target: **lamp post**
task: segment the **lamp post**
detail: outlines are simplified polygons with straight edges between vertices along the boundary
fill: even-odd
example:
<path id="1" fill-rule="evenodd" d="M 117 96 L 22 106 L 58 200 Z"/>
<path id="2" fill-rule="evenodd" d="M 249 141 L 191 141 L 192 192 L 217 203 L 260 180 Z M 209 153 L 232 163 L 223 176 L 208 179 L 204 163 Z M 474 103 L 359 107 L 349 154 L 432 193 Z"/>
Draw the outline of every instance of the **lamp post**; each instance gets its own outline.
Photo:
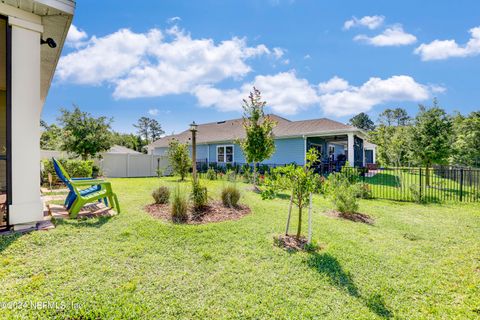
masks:
<path id="1" fill-rule="evenodd" d="M 198 125 L 197 125 L 194 120 L 191 125 L 190 123 L 190 130 L 192 133 L 192 173 L 193 179 L 196 183 L 197 177 L 196 156 L 196 136 Z"/>

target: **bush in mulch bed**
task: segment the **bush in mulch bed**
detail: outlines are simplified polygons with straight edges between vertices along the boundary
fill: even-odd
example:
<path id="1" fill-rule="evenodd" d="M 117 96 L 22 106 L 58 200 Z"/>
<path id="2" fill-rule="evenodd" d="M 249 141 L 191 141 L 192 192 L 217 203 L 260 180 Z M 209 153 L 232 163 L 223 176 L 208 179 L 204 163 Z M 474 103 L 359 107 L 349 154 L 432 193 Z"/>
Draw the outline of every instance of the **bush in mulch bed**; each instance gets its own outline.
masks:
<path id="1" fill-rule="evenodd" d="M 155 189 L 152 193 L 152 197 L 153 197 L 156 204 L 165 204 L 169 203 L 170 193 L 170 191 L 168 187 L 164 186 L 160 186 L 159 188 Z"/>
<path id="2" fill-rule="evenodd" d="M 222 202 L 216 201 L 211 201 L 201 209 L 201 211 L 194 210 L 194 207 L 189 207 L 186 213 L 186 218 L 181 222 L 188 224 L 201 224 L 225 221 L 233 220 L 237 220 L 250 213 L 250 207 L 240 204 L 235 207 L 225 207 Z M 171 207 L 169 205 L 153 204 L 145 206 L 145 210 L 154 217 L 164 219 L 162 220 L 177 222 L 172 219 Z"/>
<path id="3" fill-rule="evenodd" d="M 293 235 L 279 235 L 274 237 L 274 245 L 279 247 L 288 251 L 302 251 L 313 252 L 322 249 L 318 246 L 313 243 L 308 244 L 307 238 L 302 236 L 298 238 Z"/>

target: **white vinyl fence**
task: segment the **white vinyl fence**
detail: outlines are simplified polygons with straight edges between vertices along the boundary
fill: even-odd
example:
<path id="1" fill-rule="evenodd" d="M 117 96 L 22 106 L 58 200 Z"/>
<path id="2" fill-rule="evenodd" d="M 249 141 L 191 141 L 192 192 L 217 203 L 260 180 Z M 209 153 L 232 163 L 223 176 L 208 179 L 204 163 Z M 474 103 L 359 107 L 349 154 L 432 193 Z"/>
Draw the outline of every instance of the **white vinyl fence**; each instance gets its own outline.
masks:
<path id="1" fill-rule="evenodd" d="M 160 169 L 164 176 L 172 173 L 166 156 L 139 154 L 104 153 L 102 155 L 102 159 L 95 160 L 95 162 L 101 169 L 105 177 L 150 177 L 157 176 L 157 170 Z M 51 157 L 62 158 L 69 158 L 68 154 L 64 152 L 58 151 L 41 150 L 41 160 L 53 158 Z"/>
<path id="2" fill-rule="evenodd" d="M 103 155 L 103 159 L 96 161 L 105 176 L 110 177 L 148 177 L 157 176 L 157 170 L 160 169 L 164 175 L 170 174 L 168 166 L 168 159 L 164 156 L 141 154 L 123 154 L 107 153 Z"/>

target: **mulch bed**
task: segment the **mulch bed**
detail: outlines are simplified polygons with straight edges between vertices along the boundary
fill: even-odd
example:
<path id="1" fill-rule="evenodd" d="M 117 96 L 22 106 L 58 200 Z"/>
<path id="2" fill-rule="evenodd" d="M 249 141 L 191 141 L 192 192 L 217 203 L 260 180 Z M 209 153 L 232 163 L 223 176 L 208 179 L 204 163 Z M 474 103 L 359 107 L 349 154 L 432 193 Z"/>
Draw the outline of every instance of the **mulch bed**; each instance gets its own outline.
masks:
<path id="1" fill-rule="evenodd" d="M 233 220 L 237 220 L 250 213 L 251 212 L 249 207 L 244 205 L 239 205 L 236 207 L 225 207 L 220 201 L 213 201 L 203 208 L 201 212 L 197 213 L 193 212 L 192 208 L 189 208 L 188 213 L 188 220 L 185 224 L 201 224 L 210 223 Z M 172 222 L 171 213 L 171 208 L 169 204 L 150 204 L 145 206 L 145 210 L 154 217 Z"/>
<path id="2" fill-rule="evenodd" d="M 307 239 L 302 235 L 299 239 L 294 235 L 279 235 L 274 237 L 274 243 L 275 245 L 288 251 L 308 251 L 310 252 L 319 250 L 321 247 L 312 244 L 308 246 Z"/>
<path id="3" fill-rule="evenodd" d="M 326 214 L 332 217 L 344 219 L 353 221 L 354 222 L 359 222 L 364 223 L 369 225 L 373 225 L 375 220 L 371 217 L 365 214 L 359 213 L 349 213 L 349 214 L 336 211 L 330 211 Z"/>

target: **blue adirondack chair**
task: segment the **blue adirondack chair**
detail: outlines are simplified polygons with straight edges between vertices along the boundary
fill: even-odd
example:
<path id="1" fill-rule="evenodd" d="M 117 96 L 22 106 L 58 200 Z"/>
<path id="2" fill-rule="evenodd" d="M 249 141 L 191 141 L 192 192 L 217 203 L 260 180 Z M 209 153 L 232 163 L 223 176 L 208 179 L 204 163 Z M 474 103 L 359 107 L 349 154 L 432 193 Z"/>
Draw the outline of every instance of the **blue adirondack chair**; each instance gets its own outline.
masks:
<path id="1" fill-rule="evenodd" d="M 67 209 L 70 209 L 76 199 L 75 190 L 69 180 L 79 181 L 86 180 L 90 180 L 94 179 L 90 177 L 76 178 L 70 178 L 66 172 L 63 168 L 59 161 L 53 157 L 52 160 L 55 172 L 60 180 L 66 185 L 69 190 L 69 192 L 65 200 L 64 205 Z M 90 193 L 96 192 L 100 190 L 100 185 L 94 185 L 80 191 L 81 194 L 86 195 Z M 106 198 L 104 200 L 106 205 L 108 206 L 108 202 Z"/>
<path id="2" fill-rule="evenodd" d="M 110 203 L 110 207 L 115 207 L 117 213 L 120 213 L 120 208 L 117 196 L 112 190 L 110 182 L 99 179 L 87 178 L 82 178 L 72 179 L 60 163 L 54 158 L 52 158 L 55 170 L 59 178 L 66 184 L 70 191 L 65 202 L 65 205 L 68 209 L 71 217 L 75 218 L 84 205 L 91 202 L 104 200 L 106 205 Z M 83 187 L 84 189 L 79 189 Z"/>

